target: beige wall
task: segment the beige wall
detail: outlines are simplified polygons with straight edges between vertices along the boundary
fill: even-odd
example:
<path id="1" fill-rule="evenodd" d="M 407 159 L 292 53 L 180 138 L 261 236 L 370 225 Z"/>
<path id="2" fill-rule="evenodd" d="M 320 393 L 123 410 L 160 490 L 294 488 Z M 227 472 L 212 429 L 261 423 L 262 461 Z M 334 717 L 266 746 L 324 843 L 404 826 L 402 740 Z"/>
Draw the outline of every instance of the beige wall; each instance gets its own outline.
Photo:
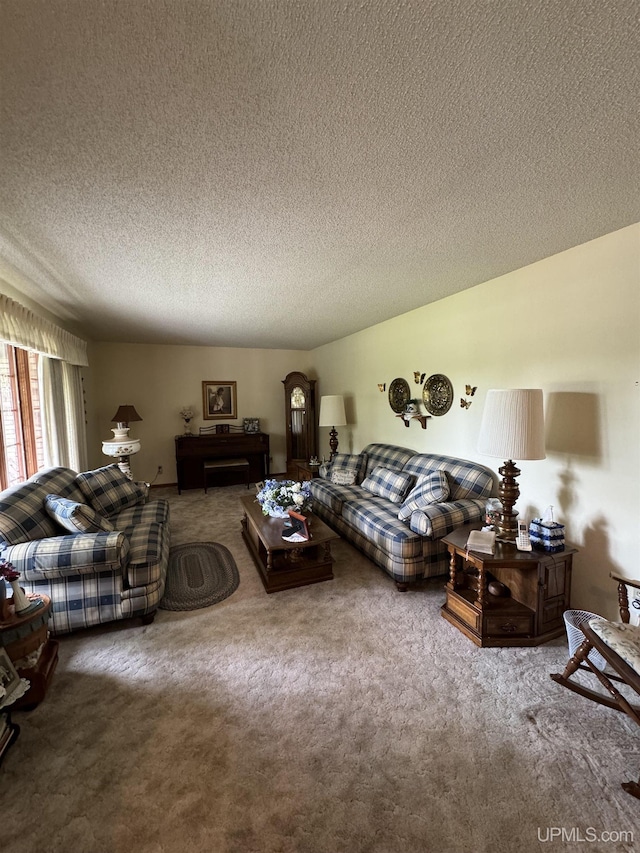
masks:
<path id="1" fill-rule="evenodd" d="M 298 351 L 130 344 L 92 343 L 89 349 L 90 368 L 86 371 L 89 459 L 91 466 L 107 464 L 109 460 L 101 452 L 101 441 L 112 437 L 110 420 L 120 404 L 133 404 L 144 421 L 130 425 L 130 434 L 142 441 L 141 451 L 131 459 L 133 472 L 137 479 L 153 480 L 159 465 L 165 470 L 155 483 L 176 483 L 174 436 L 183 432 L 184 426 L 178 410 L 189 404 L 198 415 L 190 425 L 195 433 L 199 426 L 218 423 L 202 419 L 202 381 L 237 381 L 238 421 L 218 421 L 242 425 L 242 417 L 259 417 L 262 431 L 269 433 L 273 472 L 285 471 L 284 395 L 282 381 L 291 370 L 301 370 L 311 375 L 310 354 Z"/>
<path id="2" fill-rule="evenodd" d="M 325 394 L 346 394 L 350 425 L 339 430 L 340 450 L 359 450 L 369 441 L 389 441 L 420 451 L 438 452 L 477 460 L 497 470 L 502 461 L 479 456 L 476 443 L 486 391 L 490 388 L 539 387 L 545 391 L 547 460 L 521 463 L 519 511 L 529 518 L 553 504 L 557 520 L 565 524 L 568 538 L 581 550 L 575 562 L 573 606 L 615 614 L 615 589 L 607 574 L 612 569 L 637 578 L 640 531 L 640 225 L 634 225 L 315 350 L 312 359 Z M 393 414 L 377 383 L 404 377 L 419 397 L 412 371 L 446 374 L 454 384 L 454 406 L 445 416 L 431 418 L 424 432 L 416 421 L 407 429 Z M 468 410 L 459 407 L 466 383 L 479 387 Z M 321 452 L 328 453 L 328 430 L 321 430 Z"/>

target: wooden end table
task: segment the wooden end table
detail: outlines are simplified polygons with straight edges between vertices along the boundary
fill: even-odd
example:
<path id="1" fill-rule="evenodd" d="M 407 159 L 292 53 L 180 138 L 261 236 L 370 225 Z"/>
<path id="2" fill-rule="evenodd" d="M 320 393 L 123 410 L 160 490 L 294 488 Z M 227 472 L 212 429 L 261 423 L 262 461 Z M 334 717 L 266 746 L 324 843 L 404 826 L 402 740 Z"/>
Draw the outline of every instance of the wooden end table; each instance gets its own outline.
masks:
<path id="1" fill-rule="evenodd" d="M 12 613 L 9 620 L 0 621 L 0 645 L 5 646 L 7 653 L 16 666 L 16 670 L 21 677 L 30 681 L 30 689 L 11 706 L 11 710 L 30 710 L 36 707 L 44 697 L 58 661 L 58 642 L 48 637 L 48 623 L 51 607 L 50 597 L 44 594 L 27 594 L 27 598 L 41 601 L 41 605 L 25 615 L 16 615 Z M 39 649 L 39 654 L 34 664 L 26 667 L 20 666 L 20 661 Z"/>
<path id="2" fill-rule="evenodd" d="M 450 579 L 446 586 L 446 599 L 440 614 L 480 647 L 522 647 L 539 645 L 564 634 L 563 612 L 570 607 L 570 597 L 572 558 L 577 551 L 573 548 L 566 548 L 563 552 L 549 553 L 534 549 L 530 552 L 516 550 L 515 544 L 496 542 L 495 554 L 489 555 L 473 551 L 467 553 L 466 544 L 469 532 L 482 528 L 478 522 L 458 528 L 443 538 L 450 555 Z M 509 595 L 504 597 L 489 594 L 488 583 L 494 579 L 508 588 Z"/>
<path id="3" fill-rule="evenodd" d="M 242 526 L 243 537 L 253 559 L 267 593 L 271 593 L 327 580 L 333 579 L 332 560 L 330 542 L 340 537 L 316 516 L 308 516 L 310 540 L 299 543 L 289 543 L 282 539 L 282 534 L 284 519 L 263 516 L 260 505 L 252 495 L 241 499 L 244 511 Z"/>

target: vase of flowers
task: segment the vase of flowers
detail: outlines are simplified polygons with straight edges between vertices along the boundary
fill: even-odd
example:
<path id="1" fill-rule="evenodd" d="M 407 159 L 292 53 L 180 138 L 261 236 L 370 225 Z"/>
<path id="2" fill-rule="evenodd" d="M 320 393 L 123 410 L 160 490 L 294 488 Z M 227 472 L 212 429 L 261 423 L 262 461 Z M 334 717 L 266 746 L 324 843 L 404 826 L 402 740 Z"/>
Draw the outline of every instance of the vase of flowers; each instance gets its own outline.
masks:
<path id="1" fill-rule="evenodd" d="M 183 418 L 184 424 L 184 435 L 191 435 L 190 423 L 194 416 L 194 413 L 191 407 L 186 406 L 181 409 L 179 414 Z"/>
<path id="2" fill-rule="evenodd" d="M 311 494 L 309 481 L 298 482 L 291 480 L 279 480 L 272 479 L 265 481 L 263 488 L 257 493 L 257 501 L 261 504 L 263 515 L 271 517 L 282 518 L 287 517 L 289 509 L 302 513 L 311 511 Z"/>

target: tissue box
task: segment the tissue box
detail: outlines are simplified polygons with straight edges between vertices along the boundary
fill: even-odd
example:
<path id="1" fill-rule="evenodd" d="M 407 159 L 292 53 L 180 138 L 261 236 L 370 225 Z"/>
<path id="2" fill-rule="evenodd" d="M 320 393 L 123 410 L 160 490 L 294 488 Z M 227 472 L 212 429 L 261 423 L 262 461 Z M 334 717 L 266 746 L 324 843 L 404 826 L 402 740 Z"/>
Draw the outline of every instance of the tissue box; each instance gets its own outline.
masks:
<path id="1" fill-rule="evenodd" d="M 565 547 L 564 529 L 564 525 L 538 518 L 531 521 L 529 527 L 529 535 L 532 546 L 539 548 L 547 552 L 552 553 L 563 551 Z"/>

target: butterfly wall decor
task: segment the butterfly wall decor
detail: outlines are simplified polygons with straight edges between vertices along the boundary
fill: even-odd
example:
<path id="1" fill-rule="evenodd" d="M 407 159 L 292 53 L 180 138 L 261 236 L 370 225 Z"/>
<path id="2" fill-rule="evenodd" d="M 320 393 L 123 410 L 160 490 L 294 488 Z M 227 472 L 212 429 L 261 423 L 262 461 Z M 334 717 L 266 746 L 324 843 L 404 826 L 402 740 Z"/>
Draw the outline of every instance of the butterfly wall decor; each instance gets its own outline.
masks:
<path id="1" fill-rule="evenodd" d="M 468 409 L 472 403 L 472 401 L 470 400 L 466 400 L 462 397 L 460 400 L 460 406 L 463 408 Z"/>
<path id="2" fill-rule="evenodd" d="M 468 384 L 464 387 L 466 387 L 466 391 L 465 392 L 467 396 L 474 396 L 475 393 L 477 389 L 477 386 L 472 386 Z"/>
<path id="3" fill-rule="evenodd" d="M 426 373 L 422 373 L 419 371 L 414 371 L 414 380 L 416 384 L 421 384 L 423 383 L 425 379 Z"/>
<path id="4" fill-rule="evenodd" d="M 378 383 L 378 388 L 380 392 L 384 392 L 386 389 L 386 383 Z"/>

